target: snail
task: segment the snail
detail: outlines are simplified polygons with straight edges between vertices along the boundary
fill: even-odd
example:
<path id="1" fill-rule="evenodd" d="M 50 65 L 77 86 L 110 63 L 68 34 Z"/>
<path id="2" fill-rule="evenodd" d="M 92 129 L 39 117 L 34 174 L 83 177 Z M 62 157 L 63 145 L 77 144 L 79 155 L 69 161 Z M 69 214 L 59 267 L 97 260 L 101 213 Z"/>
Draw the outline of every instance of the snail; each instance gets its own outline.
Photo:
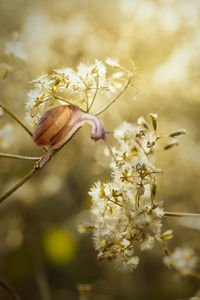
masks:
<path id="1" fill-rule="evenodd" d="M 42 168 L 51 157 L 55 151 L 65 144 L 73 135 L 78 129 L 86 124 L 91 125 L 92 129 L 90 137 L 95 142 L 101 139 L 104 141 L 110 152 L 115 161 L 117 160 L 114 155 L 106 137 L 107 131 L 105 131 L 104 126 L 101 120 L 93 114 L 87 113 L 77 108 L 72 105 L 60 105 L 47 111 L 46 111 L 39 121 L 37 125 L 33 134 L 33 140 L 35 144 L 42 147 L 50 146 L 44 158 L 39 162 L 39 168 Z"/>

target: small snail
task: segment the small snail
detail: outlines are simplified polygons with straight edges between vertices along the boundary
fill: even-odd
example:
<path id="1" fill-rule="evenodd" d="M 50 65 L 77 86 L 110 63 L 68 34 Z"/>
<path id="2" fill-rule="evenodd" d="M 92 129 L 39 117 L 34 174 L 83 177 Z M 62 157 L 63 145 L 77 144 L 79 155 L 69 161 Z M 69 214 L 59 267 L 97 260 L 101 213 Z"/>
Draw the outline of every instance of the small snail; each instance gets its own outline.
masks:
<path id="1" fill-rule="evenodd" d="M 42 168 L 51 157 L 54 151 L 54 150 L 58 149 L 67 142 L 78 129 L 79 128 L 88 123 L 92 127 L 91 136 L 90 136 L 92 140 L 97 141 L 100 139 L 103 139 L 107 146 L 111 154 L 115 161 L 116 160 L 108 142 L 106 137 L 106 133 L 109 133 L 104 130 L 104 126 L 101 120 L 95 116 L 89 113 L 86 113 L 75 107 L 71 105 L 60 105 L 45 112 L 39 121 L 33 134 L 33 140 L 35 144 L 42 147 L 46 146 L 50 146 L 44 158 L 40 161 L 39 167 Z"/>

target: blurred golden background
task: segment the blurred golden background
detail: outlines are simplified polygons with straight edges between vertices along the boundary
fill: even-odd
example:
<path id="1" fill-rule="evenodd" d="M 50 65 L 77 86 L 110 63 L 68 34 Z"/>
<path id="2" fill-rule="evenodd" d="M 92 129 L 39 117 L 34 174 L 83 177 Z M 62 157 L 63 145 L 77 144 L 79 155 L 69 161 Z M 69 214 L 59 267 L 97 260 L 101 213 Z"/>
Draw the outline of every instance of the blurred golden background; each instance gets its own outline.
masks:
<path id="1" fill-rule="evenodd" d="M 19 0 L 1 1 L 0 34 L 0 48 L 1 102 L 24 121 L 25 112 L 24 107 L 27 97 L 27 93 L 32 87 L 29 82 L 44 73 L 48 73 L 57 68 L 74 67 L 80 63 L 92 63 L 95 58 L 104 60 L 108 57 L 117 57 L 122 65 L 130 69 L 133 60 L 140 75 L 135 88 L 129 88 L 116 103 L 102 115 L 106 130 L 112 131 L 124 121 L 135 122 L 140 115 L 145 117 L 151 112 L 159 114 L 159 130 L 161 134 L 168 133 L 180 128 L 185 128 L 188 134 L 180 139 L 180 145 L 168 152 L 158 152 L 156 165 L 164 170 L 164 175 L 160 178 L 158 196 L 162 200 L 166 211 L 200 212 L 199 196 L 200 192 L 200 130 L 200 2 L 196 0 L 153 0 L 84 0 L 31 1 Z M 35 299 L 49 300 L 49 291 L 52 300 L 79 299 L 77 284 L 88 284 L 92 286 L 91 299 L 98 300 L 167 299 L 185 299 L 195 295 L 200 285 L 198 280 L 188 277 L 181 277 L 166 268 L 162 263 L 162 249 L 158 246 L 148 253 L 141 253 L 141 261 L 137 269 L 131 273 L 119 273 L 109 263 L 97 261 L 91 235 L 80 235 L 77 230 L 78 224 L 87 217 L 90 203 L 88 192 L 91 185 L 98 180 L 105 181 L 109 179 L 109 158 L 104 156 L 104 145 L 101 141 L 92 146 L 88 128 L 83 128 L 76 135 L 42 171 L 29 181 L 0 206 L 0 278 L 11 284 L 22 299 L 37 300 Z M 28 135 L 5 113 L 0 116 L 0 151 L 17 154 L 34 156 L 41 154 L 41 150 L 36 147 Z M 0 178 L 1 186 L 1 194 L 7 190 L 31 169 L 34 163 L 1 158 Z M 181 227 L 176 220 L 165 218 L 164 227 L 174 228 L 174 237 L 168 244 L 173 248 L 180 245 L 193 248 L 200 253 L 199 234 L 200 223 L 195 222 L 195 230 Z M 8 293 L 0 287 L 0 299 L 5 300 L 13 299 Z M 109 136 L 111 145 L 115 144 L 114 138 Z"/>

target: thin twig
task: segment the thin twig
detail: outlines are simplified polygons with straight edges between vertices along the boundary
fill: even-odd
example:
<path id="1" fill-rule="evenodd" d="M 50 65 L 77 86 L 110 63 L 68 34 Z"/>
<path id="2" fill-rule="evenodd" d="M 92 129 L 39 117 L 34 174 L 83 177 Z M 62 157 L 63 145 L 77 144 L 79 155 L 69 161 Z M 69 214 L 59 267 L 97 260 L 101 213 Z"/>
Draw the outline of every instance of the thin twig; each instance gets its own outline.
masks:
<path id="1" fill-rule="evenodd" d="M 38 164 L 36 163 L 29 173 L 28 173 L 15 185 L 8 191 L 1 196 L 0 199 L 0 203 L 1 203 L 12 194 L 27 181 L 33 176 L 38 169 Z"/>
<path id="2" fill-rule="evenodd" d="M 2 157 L 14 159 L 29 160 L 36 160 L 36 161 L 41 159 L 41 157 L 32 157 L 19 155 L 13 154 L 4 153 L 0 152 L 0 157 Z"/>
<path id="3" fill-rule="evenodd" d="M 12 194 L 19 188 L 27 181 L 37 172 L 35 171 L 41 170 L 46 164 L 47 163 L 52 159 L 54 155 L 58 153 L 65 145 L 65 144 L 69 142 L 69 140 L 58 149 L 53 152 L 49 160 L 48 160 L 41 168 L 39 164 L 43 160 L 46 155 L 44 155 L 41 159 L 37 161 L 33 167 L 30 172 L 29 172 L 15 185 L 0 197 L 0 204 L 7 198 Z"/>
<path id="4" fill-rule="evenodd" d="M 10 286 L 10 285 L 7 284 L 4 280 L 0 279 L 0 286 L 2 287 L 11 295 L 12 299 L 17 300 L 21 300 L 21 299 L 16 293 Z"/>
<path id="5" fill-rule="evenodd" d="M 35 171 L 41 170 L 46 164 L 41 167 L 40 167 L 39 163 L 43 160 L 46 155 L 44 155 L 41 159 L 37 161 L 33 167 L 30 172 L 29 172 L 15 185 L 0 197 L 0 204 L 7 198 L 12 194 L 19 188 L 27 181 L 37 172 Z M 51 157 L 50 158 L 46 163 L 48 163 L 53 157 L 56 154 L 63 148 L 65 144 L 69 142 L 69 140 L 58 149 L 52 153 Z"/>
<path id="6" fill-rule="evenodd" d="M 88 87 L 86 83 L 85 84 L 85 80 L 84 82 L 80 76 L 79 76 L 81 80 L 85 86 L 86 88 L 85 92 L 86 96 L 86 101 L 87 99 L 86 104 L 86 112 L 88 112 L 88 92 L 87 92 L 89 88 Z"/>
<path id="7" fill-rule="evenodd" d="M 99 81 L 97 81 L 96 89 L 94 94 L 93 97 L 92 101 L 87 110 L 88 113 L 91 109 L 93 105 L 97 95 L 98 91 L 98 89 Z"/>
<path id="8" fill-rule="evenodd" d="M 164 212 L 164 216 L 167 217 L 200 217 L 200 214 L 196 213 L 186 213 L 170 212 Z"/>
<path id="9" fill-rule="evenodd" d="M 97 115 L 96 116 L 101 114 L 102 113 L 108 108 L 115 102 L 116 102 L 116 101 L 125 91 L 128 87 L 130 83 L 131 79 L 132 78 L 128 78 L 127 82 L 124 87 L 114 99 L 102 109 L 98 112 L 93 115 Z"/>
<path id="10" fill-rule="evenodd" d="M 123 208 L 128 209 L 127 207 L 122 204 L 115 201 L 109 198 L 107 198 L 107 200 Z M 134 212 L 134 211 L 130 209 L 130 211 Z M 112 196 L 111 194 L 110 196 Z"/>
<path id="11" fill-rule="evenodd" d="M 77 105 L 76 105 L 73 103 L 61 97 L 54 95 L 54 98 L 58 100 L 60 100 L 69 104 L 84 112 L 86 112 L 82 109 Z"/>
<path id="12" fill-rule="evenodd" d="M 8 114 L 17 122 L 18 122 L 19 125 L 24 128 L 24 129 L 32 138 L 32 133 L 19 119 L 11 112 L 5 107 L 1 104 L 0 103 L 0 107 Z"/>

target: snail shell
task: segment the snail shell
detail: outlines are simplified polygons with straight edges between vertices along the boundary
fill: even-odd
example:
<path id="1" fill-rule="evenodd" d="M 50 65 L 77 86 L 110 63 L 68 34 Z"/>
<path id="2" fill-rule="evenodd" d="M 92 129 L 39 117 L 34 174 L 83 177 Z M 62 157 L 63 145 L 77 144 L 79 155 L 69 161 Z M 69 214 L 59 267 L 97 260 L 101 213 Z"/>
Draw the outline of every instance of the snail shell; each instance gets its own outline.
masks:
<path id="1" fill-rule="evenodd" d="M 40 119 L 33 134 L 33 140 L 35 144 L 42 147 L 46 146 L 50 146 L 44 158 L 39 165 L 40 169 L 50 158 L 54 150 L 58 149 L 67 142 L 78 129 L 79 128 L 84 125 L 87 124 L 91 125 L 92 129 L 90 138 L 97 142 L 100 138 L 104 140 L 112 155 L 114 158 L 114 156 L 106 138 L 106 132 L 103 125 L 102 121 L 98 118 L 92 114 L 86 113 L 71 105 L 61 105 L 47 111 Z"/>
<path id="2" fill-rule="evenodd" d="M 75 108 L 68 105 L 61 105 L 47 111 L 41 118 L 39 121 L 33 134 L 33 140 L 36 145 L 45 147 L 43 146 L 55 145 L 55 149 L 57 144 L 59 149 L 59 143 L 58 143 L 62 138 L 64 132 L 70 132 L 70 130 L 72 123 L 72 115 L 74 118 L 74 113 L 76 112 Z"/>

